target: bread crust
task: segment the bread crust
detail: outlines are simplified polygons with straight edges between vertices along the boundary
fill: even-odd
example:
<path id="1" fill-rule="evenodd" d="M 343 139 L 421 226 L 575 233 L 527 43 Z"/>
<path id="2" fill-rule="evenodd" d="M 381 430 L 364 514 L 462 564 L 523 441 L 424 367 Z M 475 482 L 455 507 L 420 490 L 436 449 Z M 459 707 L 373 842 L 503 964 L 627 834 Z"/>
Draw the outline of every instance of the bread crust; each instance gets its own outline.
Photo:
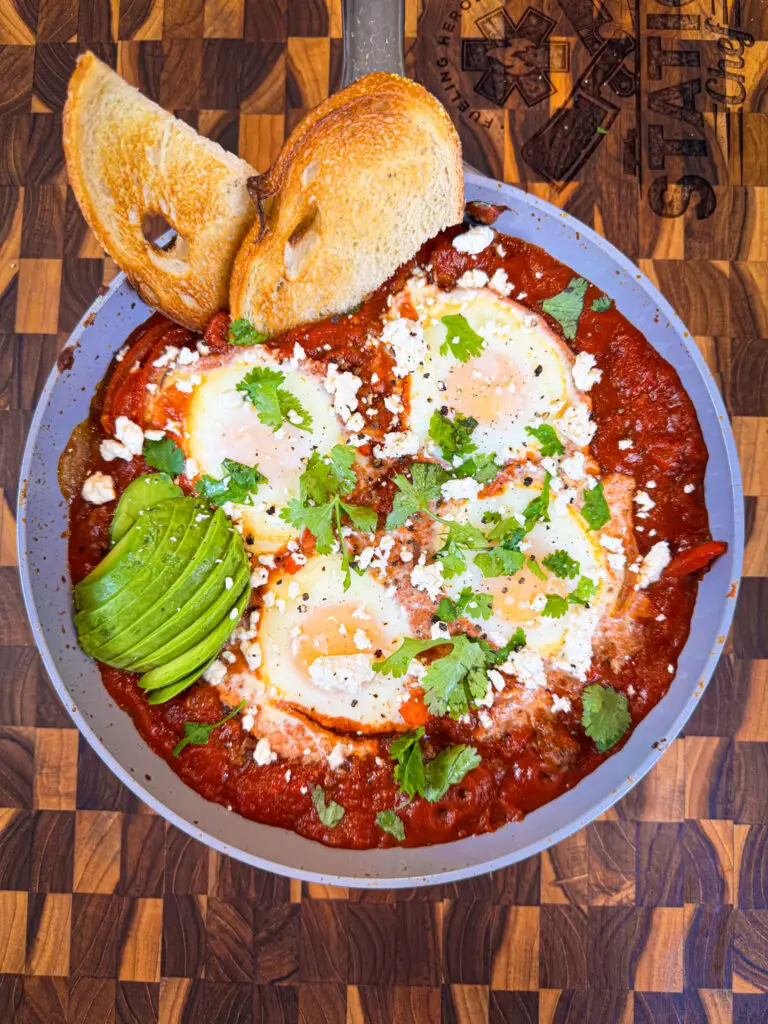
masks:
<path id="1" fill-rule="evenodd" d="M 320 104 L 301 121 L 285 144 L 271 170 L 248 183 L 259 210 L 259 220 L 249 232 L 236 256 L 230 287 L 230 307 L 234 318 L 243 317 L 271 334 L 352 307 L 383 282 L 427 240 L 446 227 L 461 220 L 464 203 L 463 174 L 460 140 L 444 107 L 418 83 L 395 75 L 376 73 L 364 77 Z"/>
<path id="2" fill-rule="evenodd" d="M 63 120 L 63 140 L 70 183 L 86 220 L 101 244 L 125 272 L 143 300 L 180 323 L 200 330 L 217 310 L 227 307 L 229 275 L 236 251 L 255 218 L 255 209 L 247 191 L 246 180 L 255 173 L 251 166 L 202 136 L 142 95 L 89 52 L 80 56 L 70 82 Z M 163 216 L 186 244 L 164 252 L 143 237 L 142 222 L 147 213 Z"/>

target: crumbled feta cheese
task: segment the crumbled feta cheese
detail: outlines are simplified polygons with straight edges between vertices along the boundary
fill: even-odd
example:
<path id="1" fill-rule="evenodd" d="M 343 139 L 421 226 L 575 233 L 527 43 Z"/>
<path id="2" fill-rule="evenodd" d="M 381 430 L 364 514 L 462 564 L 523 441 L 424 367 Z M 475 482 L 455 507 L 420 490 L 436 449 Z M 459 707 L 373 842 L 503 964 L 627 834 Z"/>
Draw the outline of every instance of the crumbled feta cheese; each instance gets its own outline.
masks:
<path id="1" fill-rule="evenodd" d="M 333 407 L 337 415 L 346 423 L 351 417 L 358 405 L 357 393 L 362 385 L 362 380 L 358 376 L 346 371 L 339 374 L 337 370 L 336 364 L 330 362 L 327 375 L 323 383 L 326 391 L 333 396 Z"/>
<path id="2" fill-rule="evenodd" d="M 671 559 L 671 553 L 667 541 L 659 541 L 651 548 L 644 557 L 640 566 L 637 582 L 635 586 L 636 590 L 643 589 L 660 578 L 662 571 L 669 563 Z"/>
<path id="3" fill-rule="evenodd" d="M 661 613 L 656 617 L 655 621 L 660 622 L 662 622 L 666 620 L 666 616 L 662 613 Z"/>
<path id="4" fill-rule="evenodd" d="M 259 766 L 265 766 L 277 760 L 277 755 L 271 751 L 269 740 L 265 737 L 261 737 L 257 743 L 253 753 L 253 759 Z"/>
<path id="5" fill-rule="evenodd" d="M 557 422 L 558 429 L 570 440 L 579 447 L 585 447 L 590 443 L 597 429 L 596 424 L 591 421 L 589 411 L 586 406 L 580 404 L 575 406 L 570 404 Z"/>
<path id="6" fill-rule="evenodd" d="M 485 287 L 488 283 L 489 279 L 487 274 L 481 270 L 473 268 L 464 272 L 456 283 L 459 288 L 478 288 Z"/>
<path id="7" fill-rule="evenodd" d="M 91 504 L 100 505 L 104 504 L 115 499 L 116 495 L 115 493 L 113 479 L 110 475 L 99 472 L 95 472 L 88 477 L 84 482 L 82 486 L 81 493 L 82 497 Z"/>
<path id="8" fill-rule="evenodd" d="M 394 372 L 397 377 L 406 377 L 411 373 L 416 371 L 427 355 L 427 346 L 422 327 L 419 323 L 403 318 L 399 318 L 388 322 L 383 326 L 381 340 L 392 347 L 395 360 Z"/>
<path id="9" fill-rule="evenodd" d="M 228 664 L 234 664 L 236 660 L 236 657 L 232 651 L 226 650 L 221 651 L 221 658 Z"/>
<path id="10" fill-rule="evenodd" d="M 262 653 L 260 643 L 256 640 L 243 640 L 240 644 L 240 649 L 246 661 L 249 670 L 253 672 L 257 671 L 260 667 L 262 663 Z"/>
<path id="11" fill-rule="evenodd" d="M 275 568 L 275 555 L 258 555 L 257 559 L 260 565 L 265 566 L 269 568 Z"/>
<path id="12" fill-rule="evenodd" d="M 491 715 L 486 711 L 481 711 L 478 716 L 480 723 L 485 729 L 491 729 L 493 722 Z"/>
<path id="13" fill-rule="evenodd" d="M 553 694 L 552 704 L 551 709 L 553 713 L 562 712 L 566 713 L 572 711 L 572 705 L 570 699 L 556 694 Z"/>
<path id="14" fill-rule="evenodd" d="M 648 513 L 656 504 L 645 491 L 639 490 L 634 496 L 633 500 L 638 506 L 641 513 Z"/>
<path id="15" fill-rule="evenodd" d="M 286 770 L 284 778 L 285 778 L 286 783 L 290 782 L 292 776 L 292 772 L 291 769 L 287 769 L 289 770 Z"/>
<path id="16" fill-rule="evenodd" d="M 191 379 L 176 379 L 175 384 L 175 388 L 180 392 L 187 394 L 191 394 L 193 390 L 193 384 Z"/>
<path id="17" fill-rule="evenodd" d="M 507 662 L 502 666 L 502 670 L 517 677 L 527 690 L 534 690 L 546 685 L 546 678 L 543 661 L 540 655 L 534 651 L 525 648 L 512 654 Z"/>
<path id="18" fill-rule="evenodd" d="M 128 350 L 128 346 L 124 345 L 115 355 L 115 362 L 122 362 Z"/>
<path id="19" fill-rule="evenodd" d="M 586 352 L 581 352 L 577 355 L 572 369 L 572 373 L 575 386 L 580 390 L 584 392 L 590 391 L 594 384 L 599 382 L 602 377 L 602 371 L 596 368 L 596 362 L 594 356 Z"/>
<path id="20" fill-rule="evenodd" d="M 262 586 L 267 582 L 269 575 L 267 568 L 258 568 L 251 573 L 250 584 L 252 588 L 257 588 Z"/>
<path id="21" fill-rule="evenodd" d="M 491 277 L 490 282 L 490 287 L 499 294 L 504 297 L 508 296 L 512 290 L 512 286 L 508 281 L 507 272 L 502 268 L 498 268 Z"/>
<path id="22" fill-rule="evenodd" d="M 287 591 L 289 599 L 294 599 L 299 596 L 301 592 L 301 588 L 295 580 L 291 580 L 288 585 Z"/>
<path id="23" fill-rule="evenodd" d="M 333 771 L 337 771 L 346 760 L 341 743 L 337 742 L 328 757 L 328 762 L 329 768 Z"/>
<path id="24" fill-rule="evenodd" d="M 228 590 L 232 589 L 234 582 L 233 577 L 226 577 L 224 582 L 225 584 L 225 589 Z"/>
<path id="25" fill-rule="evenodd" d="M 247 713 L 242 716 L 241 721 L 241 728 L 245 731 L 249 732 L 253 728 L 255 724 L 255 720 L 254 715 L 250 713 Z"/>
<path id="26" fill-rule="evenodd" d="M 404 432 L 393 432 L 384 435 L 383 444 L 374 447 L 374 455 L 380 459 L 393 459 L 408 455 L 415 455 L 419 449 L 419 440 L 417 435 L 411 431 Z"/>
<path id="27" fill-rule="evenodd" d="M 164 351 L 159 358 L 154 361 L 152 365 L 155 367 L 164 367 L 170 364 L 179 354 L 179 349 L 174 346 L 168 346 Z"/>
<path id="28" fill-rule="evenodd" d="M 112 461 L 118 458 L 128 462 L 132 461 L 133 456 L 127 447 L 119 441 L 112 439 L 105 439 L 100 444 L 100 455 L 106 461 Z"/>
<path id="29" fill-rule="evenodd" d="M 617 446 L 620 450 L 625 450 L 632 449 L 634 445 L 632 439 L 623 439 L 618 441 Z"/>
<path id="30" fill-rule="evenodd" d="M 152 441 L 157 441 L 161 440 L 165 435 L 165 431 L 161 429 L 151 429 L 144 431 L 144 435 L 145 439 Z"/>
<path id="31" fill-rule="evenodd" d="M 442 496 L 445 500 L 476 500 L 481 486 L 475 480 L 470 477 L 465 478 L 449 480 L 442 484 L 441 490 Z"/>
<path id="32" fill-rule="evenodd" d="M 692 493 L 695 489 L 695 485 L 691 483 L 684 485 L 683 492 L 687 494 Z"/>
<path id="33" fill-rule="evenodd" d="M 125 416 L 118 416 L 115 421 L 115 435 L 118 441 L 122 442 L 132 455 L 138 455 L 142 453 L 144 441 L 144 432 L 137 424 Z"/>
<path id="34" fill-rule="evenodd" d="M 384 405 L 387 410 L 396 415 L 404 411 L 404 407 L 403 402 L 399 395 L 389 395 L 384 398 Z"/>
<path id="35" fill-rule="evenodd" d="M 199 361 L 200 353 L 197 351 L 185 347 L 180 349 L 177 360 L 177 364 L 181 366 L 187 365 L 191 365 Z"/>
<path id="36" fill-rule="evenodd" d="M 327 692 L 343 692 L 355 694 L 374 677 L 374 673 L 370 656 L 365 654 L 355 655 L 327 655 L 316 658 L 309 667 L 310 676 L 315 685 Z"/>
<path id="37" fill-rule="evenodd" d="M 222 660 L 216 659 L 203 674 L 203 678 L 209 685 L 217 686 L 222 684 L 227 674 L 227 666 Z"/>
<path id="38" fill-rule="evenodd" d="M 593 651 L 592 646 L 592 640 L 598 621 L 598 613 L 597 609 L 573 608 L 568 612 L 569 620 L 565 635 L 561 656 L 556 665 L 567 672 L 572 672 L 582 682 L 586 681 L 587 673 L 591 664 Z"/>
<path id="39" fill-rule="evenodd" d="M 649 480 L 645 485 L 647 489 L 655 489 L 657 485 L 655 480 Z"/>
<path id="40" fill-rule="evenodd" d="M 452 246 L 459 252 L 476 255 L 485 249 L 492 243 L 495 236 L 494 230 L 486 225 L 477 225 L 470 228 L 465 232 L 456 236 L 452 241 Z"/>
<path id="41" fill-rule="evenodd" d="M 504 689 L 505 685 L 505 680 L 503 675 L 496 669 L 489 669 L 487 673 L 489 679 L 494 689 L 500 691 Z"/>
<path id="42" fill-rule="evenodd" d="M 430 639 L 447 639 L 450 635 L 447 623 L 440 621 L 432 624 L 430 630 Z"/>
<path id="43" fill-rule="evenodd" d="M 438 561 L 429 565 L 425 565 L 425 557 L 423 553 L 409 575 L 412 586 L 427 593 L 430 599 L 434 600 L 443 588 L 443 567 Z"/>
<path id="44" fill-rule="evenodd" d="M 572 456 L 562 459 L 561 466 L 562 472 L 569 478 L 573 480 L 582 480 L 585 476 L 585 457 L 583 453 L 579 451 L 575 451 Z"/>
<path id="45" fill-rule="evenodd" d="M 353 640 L 356 648 L 361 651 L 369 650 L 372 646 L 371 641 L 367 633 L 362 628 L 358 628 L 354 633 Z"/>
<path id="46" fill-rule="evenodd" d="M 198 341 L 196 344 L 196 348 L 200 355 L 208 355 L 210 352 L 210 347 L 202 341 Z"/>

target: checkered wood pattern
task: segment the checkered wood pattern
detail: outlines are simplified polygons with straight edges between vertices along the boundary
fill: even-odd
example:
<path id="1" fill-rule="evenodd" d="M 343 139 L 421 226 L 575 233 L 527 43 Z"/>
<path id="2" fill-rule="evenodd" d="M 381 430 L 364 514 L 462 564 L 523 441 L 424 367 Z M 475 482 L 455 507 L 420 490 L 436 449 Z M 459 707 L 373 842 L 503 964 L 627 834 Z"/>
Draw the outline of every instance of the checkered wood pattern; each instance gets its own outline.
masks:
<path id="1" fill-rule="evenodd" d="M 340 0 L 1 0 L 0 16 L 0 1022 L 275 1024 L 449 1024 L 584 1024 L 754 1024 L 768 1020 L 768 285 L 768 123 L 765 111 L 768 16 L 757 0 L 744 0 L 727 15 L 756 41 L 744 51 L 746 99 L 737 106 L 718 105 L 702 90 L 687 99 L 703 112 L 703 128 L 682 120 L 675 134 L 650 93 L 685 78 L 694 60 L 659 56 L 659 51 L 703 47 L 699 81 L 721 55 L 702 19 L 722 17 L 699 0 L 679 9 L 647 0 L 599 8 L 636 37 L 642 55 L 639 94 L 612 104 L 618 113 L 595 151 L 559 193 L 527 162 L 524 141 L 564 104 L 576 78 L 590 74 L 581 0 L 543 0 L 526 22 L 525 0 L 506 4 L 514 33 L 550 33 L 543 58 L 550 94 L 528 106 L 520 80 L 501 106 L 481 97 L 477 74 L 464 73 L 454 94 L 449 79 L 460 39 L 487 39 L 502 0 L 407 0 L 406 37 L 409 70 L 432 87 L 454 112 L 472 164 L 556 201 L 605 234 L 633 257 L 676 306 L 709 361 L 733 419 L 745 476 L 748 531 L 746 571 L 733 635 L 700 708 L 651 774 L 603 818 L 536 859 L 461 884 L 402 891 L 348 891 L 287 881 L 223 858 L 166 824 L 117 782 L 74 731 L 43 671 L 22 611 L 16 571 L 14 513 L 23 440 L 46 374 L 80 315 L 115 270 L 86 229 L 67 184 L 60 141 L 61 111 L 68 76 L 78 52 L 88 46 L 153 98 L 264 171 L 297 119 L 340 83 L 342 49 Z M 710 179 L 718 207 L 707 216 L 661 217 L 646 198 L 661 159 L 649 150 L 652 104 L 668 135 L 707 139 L 709 156 L 667 154 L 672 182 L 684 171 Z M 675 27 L 652 16 L 688 16 Z M 587 0 L 588 23 L 599 19 Z"/>

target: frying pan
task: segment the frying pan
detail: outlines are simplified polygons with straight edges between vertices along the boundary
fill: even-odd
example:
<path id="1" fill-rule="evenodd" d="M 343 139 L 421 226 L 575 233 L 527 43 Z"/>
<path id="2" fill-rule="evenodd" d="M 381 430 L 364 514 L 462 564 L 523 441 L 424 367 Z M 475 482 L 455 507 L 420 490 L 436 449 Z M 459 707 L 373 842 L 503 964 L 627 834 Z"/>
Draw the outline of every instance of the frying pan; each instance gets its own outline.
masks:
<path id="1" fill-rule="evenodd" d="M 726 411 L 711 374 L 691 336 L 667 301 L 625 256 L 588 227 L 548 203 L 468 170 L 465 175 L 466 199 L 507 204 L 509 208 L 496 223 L 500 230 L 539 244 L 614 299 L 619 309 L 675 368 L 696 407 L 709 454 L 705 490 L 713 537 L 727 541 L 728 552 L 717 560 L 700 585 L 689 636 L 669 692 L 635 730 L 625 746 L 569 792 L 524 818 L 493 833 L 434 847 L 361 851 L 330 849 L 290 832 L 248 821 L 205 799 L 186 786 L 141 738 L 127 716 L 109 699 L 95 664 L 79 649 L 72 621 L 72 602 L 67 563 L 67 508 L 57 485 L 57 460 L 73 428 L 87 416 L 90 399 L 115 350 L 149 313 L 121 274 L 93 304 L 69 339 L 75 356 L 70 366 L 51 371 L 34 416 L 23 459 L 18 508 L 18 550 L 24 599 L 36 643 L 55 688 L 78 728 L 104 762 L 135 794 L 179 828 L 221 852 L 264 869 L 312 881 L 348 886 L 400 887 L 456 880 L 502 867 L 536 853 L 586 825 L 627 792 L 659 758 L 695 708 L 721 652 L 732 619 L 743 554 L 743 499 L 736 449 Z M 348 0 L 345 5 L 345 82 L 371 70 L 401 70 L 402 9 L 400 2 Z"/>

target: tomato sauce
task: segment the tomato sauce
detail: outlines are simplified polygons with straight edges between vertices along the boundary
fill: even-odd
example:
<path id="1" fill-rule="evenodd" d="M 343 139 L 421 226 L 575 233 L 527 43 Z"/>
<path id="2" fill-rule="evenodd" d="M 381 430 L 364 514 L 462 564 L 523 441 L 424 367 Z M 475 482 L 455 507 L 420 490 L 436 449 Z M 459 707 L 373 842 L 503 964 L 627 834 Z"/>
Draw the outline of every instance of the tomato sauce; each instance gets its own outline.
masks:
<path id="1" fill-rule="evenodd" d="M 617 668 L 595 657 L 586 683 L 603 682 L 628 695 L 633 723 L 639 722 L 668 691 L 674 666 L 687 637 L 700 573 L 725 548 L 710 537 L 703 487 L 707 455 L 694 409 L 675 371 L 614 307 L 598 314 L 589 307 L 601 292 L 590 283 L 572 350 L 591 352 L 604 375 L 591 392 L 597 431 L 590 450 L 603 471 L 631 474 L 642 489 L 652 480 L 655 507 L 634 536 L 642 555 L 658 540 L 668 540 L 674 557 L 663 578 L 645 590 L 651 608 L 642 622 L 642 646 Z M 396 794 L 386 737 L 379 742 L 379 758 L 357 759 L 334 773 L 324 763 L 294 759 L 260 767 L 253 762 L 254 738 L 233 721 L 214 731 L 207 746 L 188 746 L 178 759 L 171 755 L 187 721 L 216 721 L 227 709 L 212 686 L 196 685 L 164 705 L 149 706 L 134 674 L 101 665 L 102 678 L 111 696 L 131 717 L 146 742 L 198 793 L 247 817 L 296 832 L 329 845 L 357 849 L 392 846 L 395 841 L 376 826 L 376 813 L 394 807 Z M 419 798 L 398 811 L 405 825 L 407 847 L 446 842 L 489 831 L 516 820 L 573 787 L 610 754 L 600 754 L 581 729 L 579 701 L 570 712 L 558 716 L 557 726 L 520 728 L 491 743 L 471 739 L 475 724 L 428 717 L 424 753 L 427 760 L 448 743 L 473 741 L 483 759 L 481 764 L 434 805 Z M 495 243 L 475 257 L 458 252 L 450 243 L 458 227 L 439 235 L 352 315 L 338 316 L 287 332 L 268 343 L 275 353 L 291 353 L 297 341 L 309 356 L 368 378 L 376 371 L 382 393 L 394 386 L 390 357 L 383 351 L 372 362 L 362 343 L 378 323 L 389 296 L 401 288 L 417 263 L 438 286 L 449 289 L 467 269 L 505 270 L 514 287 L 513 297 L 540 315 L 540 302 L 565 288 L 575 273 L 538 247 L 502 234 Z M 117 493 L 148 468 L 142 460 L 103 462 L 98 453 L 99 440 L 110 435 L 117 414 L 140 422 L 147 368 L 167 345 L 193 345 L 200 337 L 156 314 L 131 336 L 122 359 L 114 361 L 93 402 L 90 418 L 73 436 L 60 464 L 61 486 L 70 502 L 69 560 L 74 583 L 84 577 L 109 550 L 108 526 L 114 509 L 90 505 L 79 496 L 85 476 L 99 469 L 112 475 Z M 341 823 L 331 831 L 321 823 L 310 798 L 314 784 L 346 809 Z M 214 353 L 227 349 L 227 315 L 213 317 L 204 339 Z M 371 490 L 367 501 L 385 513 L 393 493 L 389 480 L 381 480 Z M 403 707 L 413 725 L 423 722 L 423 705 Z M 386 414 L 370 433 L 389 430 Z M 620 450 L 618 440 L 633 438 L 632 449 Z"/>

